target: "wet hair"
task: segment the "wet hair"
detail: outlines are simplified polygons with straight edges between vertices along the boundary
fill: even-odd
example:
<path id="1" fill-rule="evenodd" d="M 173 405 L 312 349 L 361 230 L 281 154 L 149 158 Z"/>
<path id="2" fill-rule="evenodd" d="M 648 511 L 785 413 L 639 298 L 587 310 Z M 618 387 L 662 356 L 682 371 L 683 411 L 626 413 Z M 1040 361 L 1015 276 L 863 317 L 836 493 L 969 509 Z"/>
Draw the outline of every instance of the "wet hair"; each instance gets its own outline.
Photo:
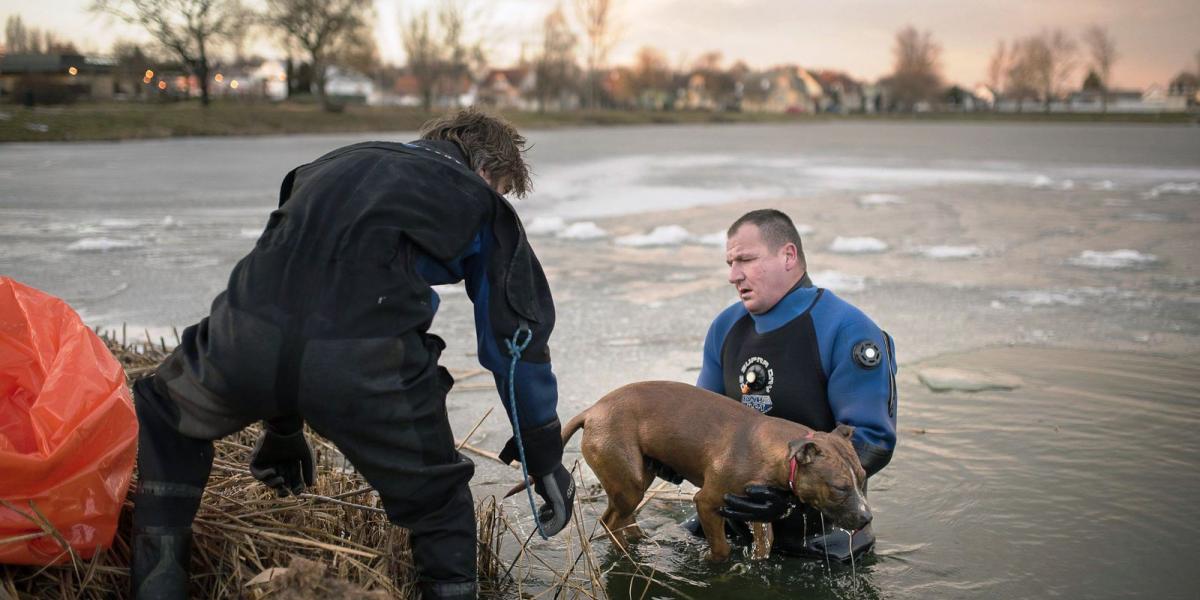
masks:
<path id="1" fill-rule="evenodd" d="M 471 107 L 453 114 L 434 119 L 424 124 L 420 132 L 420 139 L 450 141 L 457 144 L 467 159 L 469 168 L 476 171 L 484 170 L 494 184 L 499 185 L 503 182 L 508 182 L 510 192 L 519 198 L 525 196 L 532 188 L 529 169 L 522 155 L 526 148 L 526 140 L 511 123 L 501 117 L 490 114 L 482 110 Z"/>
<path id="2" fill-rule="evenodd" d="M 800 265 L 807 266 L 799 233 L 791 219 L 784 213 L 775 209 L 761 209 L 749 212 L 738 218 L 729 228 L 727 232 L 727 237 L 732 237 L 743 225 L 752 224 L 758 227 L 761 236 L 770 251 L 774 252 L 787 243 L 795 244 Z"/>

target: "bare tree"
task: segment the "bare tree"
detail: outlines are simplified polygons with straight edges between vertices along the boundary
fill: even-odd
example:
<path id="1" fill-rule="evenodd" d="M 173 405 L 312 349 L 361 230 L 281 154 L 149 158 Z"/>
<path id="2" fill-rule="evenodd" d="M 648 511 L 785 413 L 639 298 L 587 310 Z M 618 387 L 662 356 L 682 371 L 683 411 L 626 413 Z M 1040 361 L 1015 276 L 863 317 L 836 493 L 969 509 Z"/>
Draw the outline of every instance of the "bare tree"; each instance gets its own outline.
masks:
<path id="1" fill-rule="evenodd" d="M 319 101 L 327 111 L 335 108 L 326 93 L 327 72 L 335 47 L 346 42 L 349 37 L 370 36 L 365 26 L 371 6 L 370 0 L 267 0 L 266 22 L 281 31 L 289 43 L 307 53 L 312 68 L 313 80 Z"/>
<path id="2" fill-rule="evenodd" d="M 586 57 L 587 81 L 586 103 L 590 108 L 597 105 L 598 71 L 605 66 L 609 54 L 616 40 L 614 22 L 615 0 L 576 0 L 575 5 L 577 18 L 588 42 Z"/>
<path id="3" fill-rule="evenodd" d="M 9 54 L 23 54 L 30 52 L 29 33 L 22 20 L 19 15 L 11 15 L 6 19 L 5 30 L 5 51 Z"/>
<path id="4" fill-rule="evenodd" d="M 1063 93 L 1065 85 L 1075 68 L 1076 42 L 1060 29 L 1054 29 L 1043 33 L 1032 40 L 1032 52 L 1035 77 L 1043 102 L 1044 111 L 1049 112 L 1052 101 Z"/>
<path id="5" fill-rule="evenodd" d="M 934 98 L 942 85 L 940 58 L 942 47 L 934 41 L 930 32 L 920 32 L 910 25 L 896 33 L 894 52 L 894 69 L 889 79 L 893 98 L 903 109 L 912 111 L 918 103 Z"/>
<path id="6" fill-rule="evenodd" d="M 1100 78 L 1102 112 L 1107 112 L 1108 96 L 1112 66 L 1119 57 L 1115 40 L 1106 28 L 1096 25 L 1086 29 L 1083 37 L 1091 58 L 1091 66 L 1093 70 Z"/>
<path id="7" fill-rule="evenodd" d="M 667 104 L 667 98 L 672 90 L 673 74 L 668 60 L 664 54 L 653 47 L 645 46 L 639 50 L 636 56 L 632 74 L 634 89 L 641 100 L 656 107 Z M 649 95 L 654 97 L 650 102 L 644 101 Z"/>
<path id="8" fill-rule="evenodd" d="M 543 39 L 542 50 L 535 60 L 536 88 L 540 111 L 545 111 L 550 99 L 555 99 L 560 109 L 564 107 L 566 100 L 565 96 L 573 87 L 578 74 L 576 55 L 577 38 L 570 28 L 561 7 L 558 6 L 543 19 Z"/>
<path id="9" fill-rule="evenodd" d="M 421 11 L 402 24 L 402 37 L 407 56 L 410 74 L 417 80 L 424 109 L 429 110 L 433 107 L 436 96 L 442 93 L 455 93 L 459 82 L 486 63 L 481 41 L 467 41 L 466 36 L 471 18 L 463 4 L 450 0 L 439 3 L 436 15 L 427 11 Z"/>
<path id="10" fill-rule="evenodd" d="M 217 44 L 226 39 L 232 29 L 248 17 L 238 0 L 94 0 L 91 11 L 110 14 L 128 23 L 140 25 L 159 43 L 178 58 L 199 81 L 202 106 L 209 106 L 209 74 L 211 67 L 210 55 Z"/>
<path id="11" fill-rule="evenodd" d="M 997 97 L 995 102 L 998 103 L 1001 92 L 1004 88 L 1006 75 L 1009 67 L 1010 57 L 1007 46 L 1003 40 L 999 40 L 997 45 L 989 61 L 987 75 L 988 86 Z"/>
<path id="12" fill-rule="evenodd" d="M 1005 74 L 1006 83 L 1004 95 L 1017 100 L 1017 112 L 1022 112 L 1026 100 L 1036 99 L 1038 87 L 1037 76 L 1038 66 L 1043 60 L 1043 46 L 1035 36 L 1016 40 L 1011 44 Z"/>

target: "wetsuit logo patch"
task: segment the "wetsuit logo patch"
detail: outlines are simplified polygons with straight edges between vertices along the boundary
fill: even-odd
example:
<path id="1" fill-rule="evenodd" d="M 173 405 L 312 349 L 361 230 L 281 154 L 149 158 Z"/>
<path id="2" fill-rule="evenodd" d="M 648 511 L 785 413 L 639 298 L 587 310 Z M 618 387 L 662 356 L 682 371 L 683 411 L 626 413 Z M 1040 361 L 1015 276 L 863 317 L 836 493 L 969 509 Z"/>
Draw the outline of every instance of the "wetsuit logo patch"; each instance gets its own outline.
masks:
<path id="1" fill-rule="evenodd" d="M 747 359 L 740 369 L 738 380 L 743 403 L 763 413 L 767 412 L 774 406 L 769 394 L 774 384 L 774 374 L 769 362 L 761 357 L 755 356 Z"/>

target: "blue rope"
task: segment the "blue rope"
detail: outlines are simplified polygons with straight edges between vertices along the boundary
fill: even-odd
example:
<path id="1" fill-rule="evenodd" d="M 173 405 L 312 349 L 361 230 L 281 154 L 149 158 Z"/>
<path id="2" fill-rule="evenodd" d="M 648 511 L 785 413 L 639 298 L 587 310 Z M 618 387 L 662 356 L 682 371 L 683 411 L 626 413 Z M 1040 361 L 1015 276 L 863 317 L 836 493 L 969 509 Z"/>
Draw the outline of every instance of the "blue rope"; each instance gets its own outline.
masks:
<path id="1" fill-rule="evenodd" d="M 515 332 L 513 338 L 504 340 L 511 358 L 508 380 L 508 393 L 515 439 L 522 467 L 523 481 L 529 482 L 529 477 L 524 446 L 521 438 L 515 390 L 515 369 L 523 351 L 527 348 L 532 339 L 532 332 L 525 324 L 521 324 Z M 543 529 L 538 515 L 533 495 L 533 483 L 528 483 L 526 490 L 538 534 L 544 539 L 550 539 Z M 521 333 L 527 334 L 522 342 Z"/>

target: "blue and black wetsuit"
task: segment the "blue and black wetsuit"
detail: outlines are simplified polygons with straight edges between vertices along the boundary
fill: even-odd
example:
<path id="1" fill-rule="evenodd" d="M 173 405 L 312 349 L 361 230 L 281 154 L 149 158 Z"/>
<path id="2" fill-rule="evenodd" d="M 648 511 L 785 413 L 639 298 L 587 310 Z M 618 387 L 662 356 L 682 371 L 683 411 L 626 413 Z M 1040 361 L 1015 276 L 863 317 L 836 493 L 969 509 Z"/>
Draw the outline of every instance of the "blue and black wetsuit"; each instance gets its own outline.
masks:
<path id="1" fill-rule="evenodd" d="M 839 423 L 855 426 L 853 444 L 869 477 L 888 464 L 896 442 L 896 412 L 897 406 L 895 349 L 891 337 L 862 312 L 827 289 L 814 287 L 806 275 L 801 282 L 768 311 L 758 315 L 750 314 L 739 301 L 726 309 L 713 321 L 705 340 L 702 367 L 697 385 L 748 405 L 768 415 L 783 418 L 823 431 L 831 431 Z M 807 509 L 775 524 L 776 548 L 799 553 L 814 550 L 811 539 L 804 543 L 805 534 L 820 531 L 819 513 Z M 874 541 L 869 530 L 855 534 L 855 554 Z M 845 544 L 844 534 L 835 534 L 830 541 Z"/>
<path id="2" fill-rule="evenodd" d="M 501 399 L 507 399 L 510 357 L 503 350 L 504 339 L 512 337 L 514 332 L 498 331 L 492 322 L 490 310 L 492 287 L 489 280 L 488 267 L 495 243 L 490 228 L 484 228 L 476 235 L 464 254 L 451 261 L 442 263 L 421 252 L 416 258 L 416 272 L 431 286 L 464 282 L 468 295 L 473 303 L 479 363 L 492 373 Z M 522 359 L 517 362 L 514 379 L 519 421 L 524 429 L 537 428 L 557 420 L 557 383 L 550 361 L 538 362 Z M 430 290 L 433 312 L 438 310 L 440 298 L 435 290 Z M 509 402 L 503 402 L 511 422 L 512 418 Z"/>

